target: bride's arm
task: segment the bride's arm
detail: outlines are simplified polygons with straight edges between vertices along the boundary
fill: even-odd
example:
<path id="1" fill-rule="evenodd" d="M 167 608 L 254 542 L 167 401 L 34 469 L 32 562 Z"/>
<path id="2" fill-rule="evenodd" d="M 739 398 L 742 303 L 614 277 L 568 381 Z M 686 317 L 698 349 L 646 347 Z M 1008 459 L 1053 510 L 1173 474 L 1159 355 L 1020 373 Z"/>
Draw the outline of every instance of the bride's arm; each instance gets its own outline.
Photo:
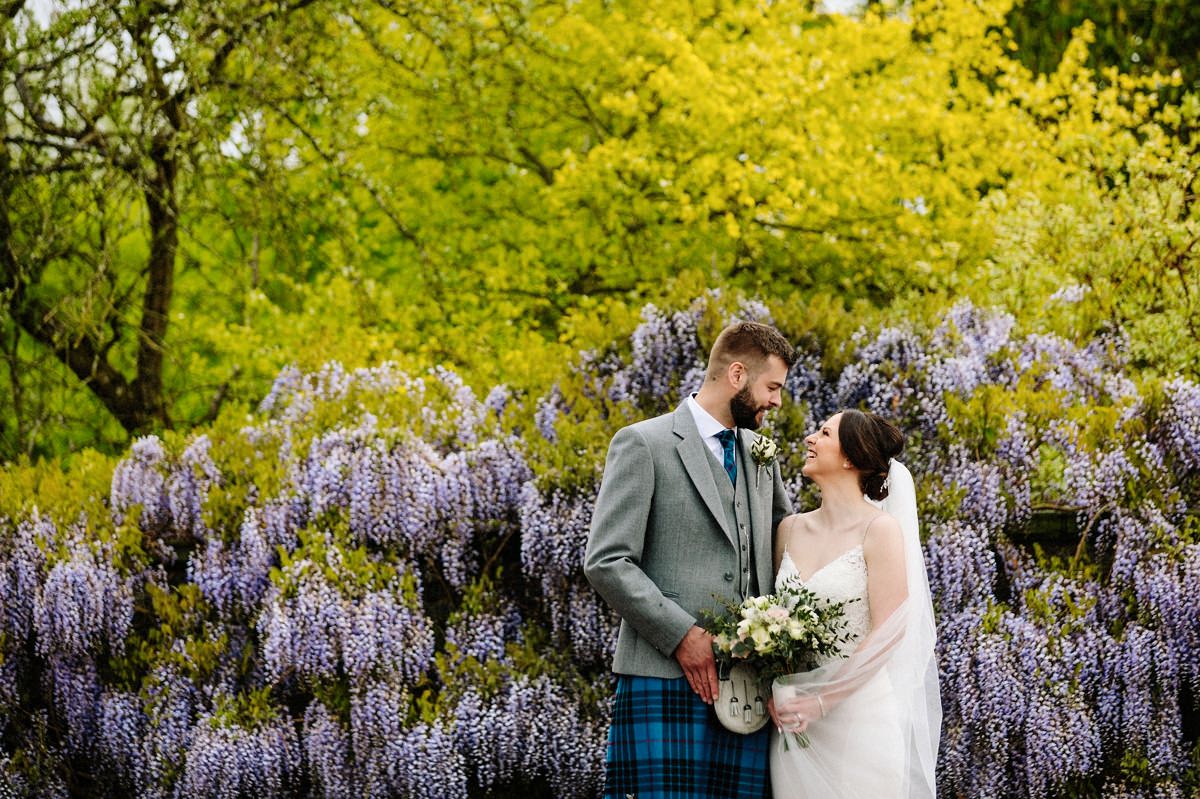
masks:
<path id="1" fill-rule="evenodd" d="M 899 524 L 893 516 L 885 515 L 873 524 L 863 544 L 868 577 L 868 596 L 873 633 L 901 606 L 908 595 L 903 537 Z"/>

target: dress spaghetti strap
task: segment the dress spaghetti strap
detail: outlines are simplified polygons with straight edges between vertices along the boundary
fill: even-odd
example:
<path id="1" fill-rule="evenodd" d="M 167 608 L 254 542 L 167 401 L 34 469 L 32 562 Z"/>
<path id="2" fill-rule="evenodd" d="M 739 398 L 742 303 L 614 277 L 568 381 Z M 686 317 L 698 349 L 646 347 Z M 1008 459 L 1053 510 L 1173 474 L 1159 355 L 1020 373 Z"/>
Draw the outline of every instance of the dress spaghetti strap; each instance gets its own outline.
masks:
<path id="1" fill-rule="evenodd" d="M 865 539 L 869 531 L 870 526 L 879 519 L 887 515 L 886 513 L 881 513 L 869 520 L 864 528 L 860 541 L 860 545 L 865 544 Z"/>

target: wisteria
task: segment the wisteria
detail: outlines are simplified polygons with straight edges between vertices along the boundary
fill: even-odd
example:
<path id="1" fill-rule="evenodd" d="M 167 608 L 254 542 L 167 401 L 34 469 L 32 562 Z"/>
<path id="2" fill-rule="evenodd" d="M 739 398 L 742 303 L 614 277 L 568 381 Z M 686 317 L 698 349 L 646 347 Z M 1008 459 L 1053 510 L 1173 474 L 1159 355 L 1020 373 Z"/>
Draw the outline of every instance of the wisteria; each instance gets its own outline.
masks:
<path id="1" fill-rule="evenodd" d="M 57 531 L 54 524 L 35 509 L 30 518 L 17 524 L 8 539 L 0 545 L 0 606 L 3 610 L 3 629 L 11 644 L 22 645 L 31 633 L 42 574 L 45 568 L 44 544 L 57 540 Z"/>
<path id="2" fill-rule="evenodd" d="M 466 767 L 462 753 L 454 746 L 451 734 L 440 726 L 425 723 L 407 724 L 406 717 L 410 701 L 405 691 L 387 680 L 370 683 L 356 691 L 351 700 L 350 717 L 350 737 L 356 760 L 360 767 L 362 796 L 373 797 L 409 796 L 418 799 L 465 797 L 467 784 Z"/>
<path id="3" fill-rule="evenodd" d="M 283 719 L 249 728 L 238 725 L 229 725 L 212 716 L 203 716 L 199 719 L 186 756 L 186 763 L 180 782 L 180 795 L 212 797 L 216 799 L 235 799 L 252 796 L 282 797 L 294 793 L 299 785 L 301 762 L 299 741 L 290 723 Z"/>
<path id="4" fill-rule="evenodd" d="M 203 697 L 199 688 L 175 665 L 163 664 L 155 667 L 143 680 L 145 696 L 143 706 L 146 716 L 142 749 L 146 764 L 145 781 L 141 787 L 147 795 L 154 796 L 166 793 L 176 775 L 176 769 L 190 745 L 195 723 L 203 706 Z M 172 648 L 172 654 L 179 655 L 183 653 L 183 643 L 178 640 Z"/>
<path id="5" fill-rule="evenodd" d="M 582 580 L 582 563 L 592 511 L 594 493 L 585 496 L 560 490 L 540 492 L 532 482 L 525 486 L 520 513 L 521 531 L 521 560 L 525 573 L 537 581 L 539 598 L 548 613 L 551 629 L 559 640 L 568 645 L 581 662 L 603 662 L 610 658 L 615 645 L 616 619 L 599 598 Z"/>
<path id="6" fill-rule="evenodd" d="M 519 776 L 541 775 L 549 781 L 553 796 L 566 798 L 594 796 L 600 783 L 602 762 L 594 754 L 604 746 L 607 717 L 586 718 L 579 713 L 577 701 L 549 679 L 520 677 L 505 685 L 498 696 L 485 701 L 477 692 L 469 691 L 458 704 L 454 730 L 455 743 L 464 753 L 468 762 L 475 764 L 473 783 L 485 790 Z"/>
<path id="7" fill-rule="evenodd" d="M 606 438 L 624 421 L 669 411 L 703 379 L 705 336 L 713 320 L 772 319 L 768 306 L 712 291 L 681 310 L 647 306 L 629 337 L 581 355 L 539 395 L 471 385 L 445 367 L 411 375 L 395 366 L 285 368 L 242 430 L 139 438 L 115 464 L 108 492 L 64 513 L 59 496 L 0 518 L 0 796 L 256 797 L 593 797 L 601 787 L 617 618 L 588 586 L 581 569 Z M 1185 377 L 1139 379 L 1122 360 L 1120 330 L 1084 342 L 1018 328 L 1011 316 L 961 303 L 931 323 L 898 320 L 845 341 L 846 367 L 830 371 L 824 348 L 844 345 L 806 338 L 785 386 L 793 407 L 769 418 L 787 488 L 802 509 L 814 498 L 799 472 L 803 436 L 828 413 L 850 405 L 885 413 L 910 433 L 903 458 L 917 478 L 927 568 L 937 610 L 944 719 L 938 774 L 941 797 L 1185 797 L 1200 791 L 1197 735 L 1200 659 L 1200 385 Z M 1048 513 L 1078 537 L 1066 541 L 1034 539 L 1033 524 Z M 1076 302 L 1075 288 L 1053 302 Z"/>
<path id="8" fill-rule="evenodd" d="M 1161 418 L 1160 435 L 1164 445 L 1187 474 L 1194 475 L 1200 471 L 1200 386 L 1180 378 L 1169 381 L 1165 387 L 1164 409 Z"/>
<path id="9" fill-rule="evenodd" d="M 141 786 L 149 781 L 145 753 L 141 744 L 146 732 L 146 718 L 141 700 L 136 694 L 120 691 L 105 691 L 100 698 L 95 742 L 97 759 L 116 783 L 129 787 Z"/>
<path id="10" fill-rule="evenodd" d="M 453 647 L 460 658 L 471 657 L 479 661 L 505 658 L 508 643 L 520 640 L 521 614 L 512 602 L 500 600 L 500 606 L 490 611 L 460 613 L 448 620 L 445 635 L 446 644 Z"/>
<path id="11" fill-rule="evenodd" d="M 167 477 L 165 471 L 167 464 L 167 455 L 161 441 L 156 436 L 146 436 L 135 441 L 131 447 L 129 456 L 116 466 L 113 476 L 110 495 L 110 504 L 117 523 L 123 522 L 127 513 L 136 508 L 140 508 L 140 524 L 146 530 L 156 532 L 168 530 L 171 520 L 170 501 L 167 489 Z"/>
<path id="12" fill-rule="evenodd" d="M 178 468 L 173 470 L 167 482 L 168 504 L 171 510 L 173 527 L 179 532 L 187 532 L 199 539 L 205 539 L 210 533 L 204 521 L 204 507 L 209 490 L 221 484 L 221 473 L 211 457 L 211 442 L 207 436 L 201 435 L 192 441 L 180 456 Z"/>
<path id="13" fill-rule="evenodd" d="M 103 546 L 84 540 L 75 530 L 64 544 L 66 549 L 61 559 L 49 567 L 37 597 L 34 613 L 37 648 L 40 654 L 50 659 L 60 656 L 80 658 L 98 654 L 105 646 L 118 653 L 123 651 L 132 620 L 134 599 L 130 580 L 122 576 Z"/>
<path id="14" fill-rule="evenodd" d="M 413 589 L 406 590 L 399 584 L 391 584 L 379 590 L 368 592 L 356 603 L 343 631 L 341 648 L 345 672 L 358 682 L 364 682 L 376 675 L 392 675 L 403 683 L 414 684 L 429 669 L 434 655 L 434 626 L 420 609 L 420 595 Z"/>
<path id="15" fill-rule="evenodd" d="M 328 799 L 354 799 L 361 795 L 356 778 L 349 738 L 341 723 L 320 701 L 313 701 L 305 712 L 303 737 L 304 757 L 310 778 L 315 788 L 315 793 Z"/>
<path id="16" fill-rule="evenodd" d="M 698 387 L 697 374 L 703 363 L 696 333 L 700 317 L 700 308 L 666 315 L 651 305 L 643 309 L 643 321 L 630 338 L 632 353 L 629 365 L 615 374 L 610 389 L 613 399 L 627 398 L 636 399 L 671 396 L 680 391 L 695 391 Z"/>
<path id="17" fill-rule="evenodd" d="M 702 352 L 698 333 L 706 312 L 722 299 L 722 292 L 714 288 L 685 309 L 669 313 L 649 304 L 642 309 L 641 322 L 628 339 L 629 357 L 623 357 L 617 353 L 625 347 L 619 346 L 607 353 L 583 352 L 578 367 L 589 380 L 585 396 L 617 402 L 630 402 L 657 409 L 665 404 L 672 406 L 686 396 L 698 390 L 704 379 L 706 353 Z M 762 302 L 739 298 L 733 308 L 721 311 L 725 321 L 753 321 L 771 324 L 770 310 Z M 554 397 L 555 388 L 544 400 L 548 407 L 540 405 L 539 429 L 546 435 L 552 409 L 562 406 L 562 399 Z"/>
<path id="18" fill-rule="evenodd" d="M 265 667 L 275 680 L 294 678 L 310 681 L 335 677 L 341 664 L 343 642 L 349 625 L 351 613 L 350 605 L 336 584 L 328 578 L 323 564 L 301 559 L 286 570 L 289 590 L 276 585 L 264 602 L 264 607 L 257 624 Z"/>
<path id="19" fill-rule="evenodd" d="M 929 573 L 930 587 L 939 609 L 944 613 L 956 612 L 987 603 L 994 594 L 998 570 L 993 549 L 989 545 L 988 531 L 973 525 L 953 521 L 933 526 L 926 543 L 926 563 Z"/>

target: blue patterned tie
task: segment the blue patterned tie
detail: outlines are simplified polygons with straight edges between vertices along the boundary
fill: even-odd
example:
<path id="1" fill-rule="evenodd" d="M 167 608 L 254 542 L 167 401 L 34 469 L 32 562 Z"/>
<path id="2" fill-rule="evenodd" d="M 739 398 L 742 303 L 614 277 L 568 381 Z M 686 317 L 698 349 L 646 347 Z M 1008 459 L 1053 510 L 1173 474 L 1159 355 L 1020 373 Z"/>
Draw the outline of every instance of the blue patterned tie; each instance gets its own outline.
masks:
<path id="1" fill-rule="evenodd" d="M 730 478 L 732 483 L 736 486 L 737 467 L 734 446 L 735 448 L 735 432 L 731 429 L 726 429 L 719 432 L 716 436 L 721 442 L 723 450 L 723 465 Z"/>

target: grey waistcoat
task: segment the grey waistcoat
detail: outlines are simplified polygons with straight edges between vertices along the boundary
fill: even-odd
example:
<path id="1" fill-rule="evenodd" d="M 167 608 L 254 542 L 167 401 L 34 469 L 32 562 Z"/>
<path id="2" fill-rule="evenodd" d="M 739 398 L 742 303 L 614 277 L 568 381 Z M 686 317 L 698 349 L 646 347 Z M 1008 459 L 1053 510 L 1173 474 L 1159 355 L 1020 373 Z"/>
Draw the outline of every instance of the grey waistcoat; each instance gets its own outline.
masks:
<path id="1" fill-rule="evenodd" d="M 733 583 L 736 587 L 739 601 L 759 594 L 758 579 L 754 567 L 754 556 L 749 509 L 748 481 L 753 480 L 754 464 L 748 466 L 741 455 L 741 446 L 734 448 L 737 455 L 736 490 L 722 464 L 715 456 L 709 459 L 729 528 L 736 532 L 739 545 L 737 570 Z"/>

